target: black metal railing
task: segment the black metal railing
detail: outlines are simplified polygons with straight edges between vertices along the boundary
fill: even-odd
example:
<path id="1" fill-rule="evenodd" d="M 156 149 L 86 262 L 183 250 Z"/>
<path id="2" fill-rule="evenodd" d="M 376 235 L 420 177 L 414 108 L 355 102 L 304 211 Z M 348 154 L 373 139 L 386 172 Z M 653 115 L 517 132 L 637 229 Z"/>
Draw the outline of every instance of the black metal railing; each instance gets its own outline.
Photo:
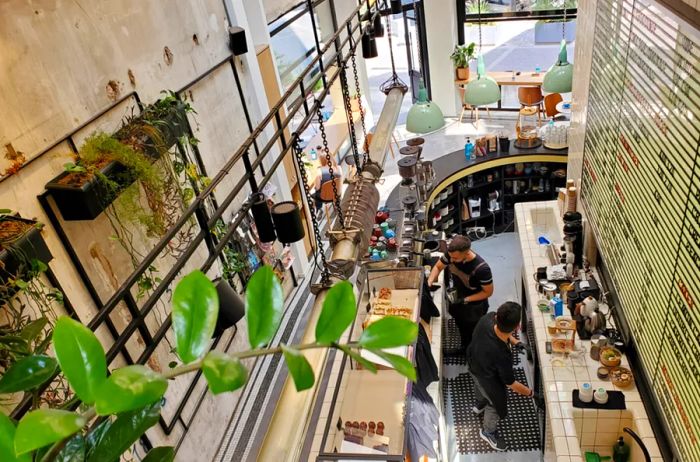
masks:
<path id="1" fill-rule="evenodd" d="M 354 37 L 352 43 L 359 43 L 358 34 L 362 29 L 358 13 L 365 6 L 361 4 L 327 41 L 295 81 L 257 125 L 253 128 L 241 89 L 234 56 L 228 56 L 178 90 L 176 94 L 182 94 L 193 86 L 225 65 L 230 65 L 234 73 L 250 134 L 205 187 L 182 213 L 180 217 L 143 258 L 130 275 L 126 277 L 117 290 L 103 303 L 51 204 L 48 191 L 42 194 L 38 198 L 58 236 L 86 286 L 98 309 L 97 314 L 86 324 L 92 331 L 107 325 L 114 339 L 106 354 L 110 363 L 121 353 L 131 363 L 126 344 L 137 331 L 147 330 L 145 320 L 204 241 L 208 243 L 208 255 L 199 267 L 206 272 L 219 259 L 246 215 L 248 207 L 247 201 L 237 213 L 223 236 L 215 237 L 210 231 L 239 195 L 246 192 L 247 185 L 254 193 L 268 183 L 302 131 L 314 120 L 318 109 L 342 70 L 338 68 L 329 73 L 328 67 L 305 85 L 304 80 L 318 67 L 321 60 L 347 63 L 351 53 L 350 36 Z M 132 290 L 179 232 L 193 218 L 200 220 L 200 228 L 167 272 L 139 306 L 133 303 Z M 131 92 L 66 135 L 34 158 L 38 158 L 65 141 L 77 152 L 72 136 L 131 98 L 140 103 L 137 92 Z M 143 364 L 150 358 L 171 327 L 169 315 L 154 333 L 144 337 L 146 347 L 133 362 Z M 124 302 L 129 307 L 132 319 L 120 333 L 114 326 L 109 315 Z M 224 197 L 215 198 L 214 193 L 233 170 L 245 172 Z M 26 397 L 13 411 L 13 417 L 18 418 L 29 410 L 32 400 Z M 303 113 L 303 118 L 291 136 L 284 134 L 297 113 Z M 313 104 L 308 103 L 307 98 L 321 78 L 325 84 L 315 97 Z M 269 167 L 264 170 L 263 163 L 280 146 L 280 151 Z M 168 425 L 161 417 L 161 427 L 167 432 L 172 430 L 172 422 Z M 197 153 L 198 166 L 204 171 L 201 154 Z M 262 149 L 258 145 L 258 139 L 268 139 Z M 207 211 L 205 206 L 214 202 L 214 211 Z M 252 149 L 256 154 L 253 160 L 249 154 Z M 297 91 L 301 91 L 302 99 L 296 98 Z"/>

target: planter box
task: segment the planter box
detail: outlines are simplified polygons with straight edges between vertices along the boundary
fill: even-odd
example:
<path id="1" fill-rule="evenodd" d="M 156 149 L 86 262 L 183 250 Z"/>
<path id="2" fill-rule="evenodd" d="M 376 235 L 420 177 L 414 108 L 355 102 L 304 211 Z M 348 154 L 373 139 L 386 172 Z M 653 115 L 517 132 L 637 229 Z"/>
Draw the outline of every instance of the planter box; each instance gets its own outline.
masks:
<path id="1" fill-rule="evenodd" d="M 64 220 L 68 221 L 96 219 L 114 200 L 119 192 L 110 191 L 107 185 L 96 176 L 90 178 L 80 185 L 67 182 L 66 178 L 75 173 L 69 172 L 63 172 L 44 186 L 51 193 Z M 115 160 L 105 165 L 100 171 L 108 178 L 120 184 L 119 191 L 132 183 L 134 179 L 129 177 L 127 168 Z"/>
<path id="2" fill-rule="evenodd" d="M 170 150 L 181 136 L 185 134 L 187 130 L 187 121 L 186 114 L 179 112 L 172 112 L 164 119 L 163 124 L 155 126 L 160 132 L 163 139 L 162 150 Z M 129 127 L 134 125 L 145 124 L 142 118 L 137 118 L 130 123 L 129 126 L 124 127 L 117 131 L 114 136 L 117 139 L 142 150 L 147 156 L 153 159 L 158 159 L 161 154 L 156 141 L 144 133 L 140 138 L 134 142 L 126 142 Z"/>
<path id="3" fill-rule="evenodd" d="M 537 22 L 535 26 L 535 44 L 554 43 L 560 43 L 562 38 L 561 27 L 561 22 Z M 565 36 L 567 43 L 571 42 L 575 39 L 576 29 L 576 23 L 573 21 L 567 21 L 565 25 Z"/>
<path id="4" fill-rule="evenodd" d="M 12 221 L 21 223 L 27 226 L 25 231 L 18 235 L 16 239 L 11 241 L 7 241 L 0 245 L 0 282 L 4 284 L 8 277 L 13 277 L 21 271 L 23 267 L 28 267 L 32 260 L 36 259 L 46 264 L 51 261 L 53 257 L 41 235 L 40 229 L 36 225 L 36 221 L 15 217 L 6 216 L 2 221 Z"/>

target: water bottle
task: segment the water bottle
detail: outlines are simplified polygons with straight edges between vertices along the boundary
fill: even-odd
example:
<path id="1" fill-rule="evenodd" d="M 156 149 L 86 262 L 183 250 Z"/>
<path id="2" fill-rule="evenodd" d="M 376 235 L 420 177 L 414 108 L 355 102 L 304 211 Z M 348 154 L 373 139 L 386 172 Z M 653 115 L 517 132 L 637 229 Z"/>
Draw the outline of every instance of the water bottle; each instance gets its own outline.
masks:
<path id="1" fill-rule="evenodd" d="M 558 293 L 557 296 L 556 294 L 552 300 L 552 301 L 554 305 L 554 314 L 555 318 L 563 315 L 563 302 Z"/>
<path id="2" fill-rule="evenodd" d="M 465 149 L 464 151 L 466 160 L 468 161 L 471 160 L 471 151 L 473 148 L 469 137 L 467 137 L 467 141 L 465 145 Z"/>
<path id="3" fill-rule="evenodd" d="M 310 151 L 310 159 L 313 161 L 317 160 L 317 153 L 315 149 L 313 147 Z"/>

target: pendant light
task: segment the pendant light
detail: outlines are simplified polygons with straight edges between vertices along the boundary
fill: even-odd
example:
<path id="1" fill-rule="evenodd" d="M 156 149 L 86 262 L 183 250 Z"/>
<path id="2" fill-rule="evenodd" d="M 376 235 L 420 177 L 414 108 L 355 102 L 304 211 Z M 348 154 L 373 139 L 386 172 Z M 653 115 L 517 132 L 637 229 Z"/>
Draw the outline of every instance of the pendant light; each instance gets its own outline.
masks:
<path id="1" fill-rule="evenodd" d="M 272 208 L 271 213 L 279 242 L 286 244 L 297 242 L 304 238 L 305 234 L 300 209 L 297 203 L 293 201 L 286 201 L 275 204 Z"/>
<path id="2" fill-rule="evenodd" d="M 361 43 L 363 59 L 367 59 L 376 58 L 378 54 L 377 46 L 375 38 L 369 32 L 368 28 L 366 28 L 362 36 Z"/>
<path id="3" fill-rule="evenodd" d="M 406 127 L 407 131 L 418 134 L 431 132 L 440 128 L 444 125 L 444 117 L 442 111 L 436 103 L 429 101 L 428 96 L 422 76 L 419 81 L 419 88 L 417 100 L 408 112 L 406 120 Z M 420 41 L 420 20 L 415 0 L 413 2 L 413 8 L 416 25 L 418 42 L 417 45 L 419 71 L 423 71 Z"/>
<path id="4" fill-rule="evenodd" d="M 478 10 L 479 46 L 479 53 L 477 57 L 477 78 L 469 82 L 465 88 L 464 102 L 475 107 L 488 105 L 500 101 L 500 88 L 495 80 L 491 77 L 487 75 L 482 50 L 481 0 L 477 0 Z"/>
<path id="5" fill-rule="evenodd" d="M 259 240 L 264 243 L 274 241 L 276 238 L 276 234 L 266 197 L 263 193 L 256 193 L 252 195 L 251 210 L 256 227 Z"/>
<path id="6" fill-rule="evenodd" d="M 372 29 L 372 33 L 373 37 L 378 38 L 384 37 L 384 27 L 382 23 L 381 17 L 381 13 L 379 11 L 375 16 L 373 22 Z"/>
<path id="7" fill-rule="evenodd" d="M 565 29 L 567 14 L 566 8 L 564 5 L 564 20 L 562 23 L 562 39 L 557 62 L 548 70 L 544 77 L 542 88 L 547 93 L 568 93 L 572 91 L 573 69 L 573 65 L 568 62 L 566 44 Z"/>

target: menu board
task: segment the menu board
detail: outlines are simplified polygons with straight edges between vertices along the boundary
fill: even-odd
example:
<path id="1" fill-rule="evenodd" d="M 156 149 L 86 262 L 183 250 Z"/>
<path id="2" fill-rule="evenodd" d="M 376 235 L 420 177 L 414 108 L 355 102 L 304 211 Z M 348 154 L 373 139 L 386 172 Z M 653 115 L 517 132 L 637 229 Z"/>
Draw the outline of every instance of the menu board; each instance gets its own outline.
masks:
<path id="1" fill-rule="evenodd" d="M 599 247 L 610 271 L 611 278 L 650 382 L 671 433 L 680 460 L 700 460 L 700 39 L 700 33 L 651 0 L 608 0 L 597 4 L 581 195 L 584 209 L 598 239 Z"/>

